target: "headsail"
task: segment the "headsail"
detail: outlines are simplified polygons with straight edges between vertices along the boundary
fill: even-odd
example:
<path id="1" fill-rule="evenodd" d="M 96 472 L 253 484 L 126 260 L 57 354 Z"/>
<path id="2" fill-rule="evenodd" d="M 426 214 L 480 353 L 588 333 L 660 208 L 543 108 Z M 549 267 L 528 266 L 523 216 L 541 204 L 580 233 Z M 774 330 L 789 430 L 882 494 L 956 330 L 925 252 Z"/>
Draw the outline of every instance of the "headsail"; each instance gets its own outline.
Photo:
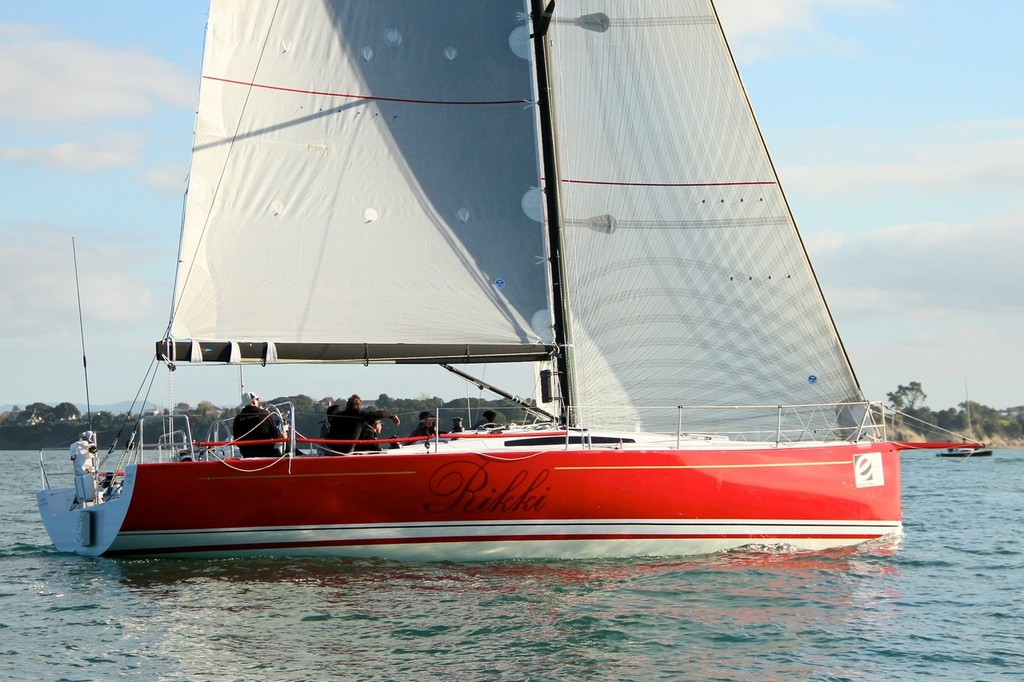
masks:
<path id="1" fill-rule="evenodd" d="M 361 361 L 390 360 L 402 362 L 531 360 L 550 356 L 550 322 L 529 35 L 522 0 L 459 0 L 443 3 L 325 0 L 271 3 L 214 0 L 210 13 L 191 172 L 168 339 L 158 344 L 158 353 L 177 360 Z"/>
<path id="2" fill-rule="evenodd" d="M 860 391 L 817 283 L 749 105 L 713 7 L 709 0 L 559 0 L 549 32 L 549 53 L 569 317 L 577 421 L 589 425 L 655 427 L 640 414 L 643 406 L 824 403 L 860 398 Z"/>

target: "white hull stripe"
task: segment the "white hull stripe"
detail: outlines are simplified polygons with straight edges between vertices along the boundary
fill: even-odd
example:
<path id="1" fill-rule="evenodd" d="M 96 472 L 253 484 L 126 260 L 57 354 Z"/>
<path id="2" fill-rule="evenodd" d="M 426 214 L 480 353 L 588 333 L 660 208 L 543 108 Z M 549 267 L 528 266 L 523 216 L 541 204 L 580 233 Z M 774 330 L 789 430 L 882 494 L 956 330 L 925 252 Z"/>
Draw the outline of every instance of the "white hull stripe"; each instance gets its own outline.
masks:
<path id="1" fill-rule="evenodd" d="M 898 521 L 863 522 L 835 521 L 746 520 L 742 521 L 645 521 L 504 523 L 488 522 L 442 524 L 384 524 L 258 528 L 233 528 L 121 533 L 111 549 L 114 553 L 147 551 L 164 552 L 191 548 L 197 551 L 244 546 L 294 547 L 324 545 L 362 545 L 436 543 L 527 542 L 553 540 L 619 541 L 636 539 L 673 540 L 741 539 L 746 541 L 778 539 L 867 539 L 899 532 L 903 525 Z"/>

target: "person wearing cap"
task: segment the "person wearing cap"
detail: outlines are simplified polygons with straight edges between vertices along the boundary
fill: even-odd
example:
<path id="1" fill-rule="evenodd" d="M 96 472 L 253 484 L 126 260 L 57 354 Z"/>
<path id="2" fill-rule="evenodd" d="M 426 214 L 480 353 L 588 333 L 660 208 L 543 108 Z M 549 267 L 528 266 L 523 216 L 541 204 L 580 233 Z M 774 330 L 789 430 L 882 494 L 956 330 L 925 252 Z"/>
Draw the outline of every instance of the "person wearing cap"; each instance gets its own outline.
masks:
<path id="1" fill-rule="evenodd" d="M 436 433 L 436 418 L 433 413 L 426 411 L 419 412 L 419 423 L 410 434 L 409 437 L 434 436 Z"/>
<path id="2" fill-rule="evenodd" d="M 243 406 L 239 413 L 234 418 L 232 427 L 234 440 L 241 441 L 265 440 L 283 438 L 283 434 L 272 418 L 271 413 L 260 405 L 261 399 L 257 394 L 249 392 L 243 395 Z M 247 444 L 239 442 L 237 446 L 242 457 L 277 457 L 279 453 L 274 443 L 261 443 Z"/>
<path id="3" fill-rule="evenodd" d="M 355 393 L 346 400 L 346 407 L 339 412 L 330 413 L 330 407 L 326 418 L 328 429 L 327 440 L 363 440 L 364 427 L 369 427 L 378 420 L 389 419 L 397 426 L 401 423 L 399 417 L 391 412 L 379 410 L 363 410 L 361 397 Z M 346 443 L 332 444 L 328 443 L 328 447 L 335 451 L 346 454 L 354 451 L 355 443 Z"/>

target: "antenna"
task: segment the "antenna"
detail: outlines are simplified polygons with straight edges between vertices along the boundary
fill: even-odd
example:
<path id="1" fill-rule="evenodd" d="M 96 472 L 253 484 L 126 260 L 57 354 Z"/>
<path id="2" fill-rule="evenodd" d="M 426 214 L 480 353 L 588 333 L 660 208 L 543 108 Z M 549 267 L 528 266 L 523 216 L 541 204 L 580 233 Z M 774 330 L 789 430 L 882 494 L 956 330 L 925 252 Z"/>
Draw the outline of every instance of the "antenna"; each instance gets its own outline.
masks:
<path id="1" fill-rule="evenodd" d="M 84 322 L 83 318 L 77 261 L 77 255 L 74 236 L 72 239 L 72 246 L 74 266 L 78 310 L 80 326 L 80 333 L 83 356 L 83 366 L 85 381 L 85 387 L 87 407 L 87 418 L 89 430 L 93 430 L 91 418 L 91 405 L 89 393 L 89 388 L 88 373 L 84 335 Z"/>

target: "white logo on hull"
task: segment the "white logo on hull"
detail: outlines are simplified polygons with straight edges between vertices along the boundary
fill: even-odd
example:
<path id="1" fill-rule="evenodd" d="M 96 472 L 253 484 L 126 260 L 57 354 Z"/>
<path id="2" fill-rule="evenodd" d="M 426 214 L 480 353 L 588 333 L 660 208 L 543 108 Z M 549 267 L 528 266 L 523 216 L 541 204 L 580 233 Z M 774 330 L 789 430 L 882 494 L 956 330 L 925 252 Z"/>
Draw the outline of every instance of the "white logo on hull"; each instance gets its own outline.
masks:
<path id="1" fill-rule="evenodd" d="M 854 455 L 853 461 L 855 473 L 855 484 L 857 488 L 880 486 L 885 485 L 882 460 L 882 456 L 880 452 L 868 452 Z"/>

